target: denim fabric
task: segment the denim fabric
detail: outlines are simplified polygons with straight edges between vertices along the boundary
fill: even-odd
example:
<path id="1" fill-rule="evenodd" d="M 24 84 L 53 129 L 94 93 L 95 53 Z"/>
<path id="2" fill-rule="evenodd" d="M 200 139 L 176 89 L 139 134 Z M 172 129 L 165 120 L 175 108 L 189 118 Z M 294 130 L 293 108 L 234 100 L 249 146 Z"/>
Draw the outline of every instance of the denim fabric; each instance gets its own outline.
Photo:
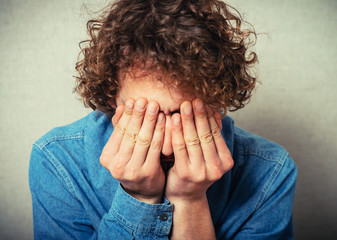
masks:
<path id="1" fill-rule="evenodd" d="M 102 150 L 113 130 L 111 122 L 103 113 L 93 112 L 84 118 L 72 124 L 54 129 L 34 143 L 32 150 L 29 173 L 33 207 L 34 229 L 35 239 L 168 239 L 172 223 L 173 205 L 166 200 L 161 204 L 147 204 L 139 201 L 128 195 L 107 170 L 100 165 L 99 158 Z M 230 117 L 226 117 L 223 121 L 222 134 L 232 154 L 235 163 L 233 169 L 227 173 L 210 187 L 207 192 L 211 214 L 218 239 L 293 239 L 292 216 L 292 205 L 294 196 L 297 171 L 294 163 L 284 148 L 270 141 L 237 128 Z"/>

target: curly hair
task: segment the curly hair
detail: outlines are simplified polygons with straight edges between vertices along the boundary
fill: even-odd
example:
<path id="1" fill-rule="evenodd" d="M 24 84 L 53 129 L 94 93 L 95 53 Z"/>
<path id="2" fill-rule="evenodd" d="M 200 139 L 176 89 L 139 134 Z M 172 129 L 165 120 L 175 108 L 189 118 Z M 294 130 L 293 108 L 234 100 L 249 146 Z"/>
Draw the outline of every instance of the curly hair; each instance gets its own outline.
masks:
<path id="1" fill-rule="evenodd" d="M 135 68 L 155 72 L 167 77 L 159 78 L 165 85 L 177 87 L 183 93 L 187 93 L 200 98 L 208 105 L 215 109 L 227 108 L 230 112 L 244 107 L 250 98 L 257 79 L 252 73 L 251 68 L 257 61 L 256 53 L 248 50 L 250 46 L 255 44 L 256 34 L 253 27 L 242 29 L 244 21 L 238 11 L 221 1 L 217 0 L 119 0 L 111 5 L 98 19 L 88 21 L 87 28 L 91 40 L 80 42 L 81 51 L 76 66 L 79 76 L 76 76 L 76 85 L 75 90 L 83 99 L 85 106 L 96 109 L 108 114 L 114 113 L 114 103 L 119 90 L 122 72 Z M 82 44 L 87 44 L 83 49 Z"/>

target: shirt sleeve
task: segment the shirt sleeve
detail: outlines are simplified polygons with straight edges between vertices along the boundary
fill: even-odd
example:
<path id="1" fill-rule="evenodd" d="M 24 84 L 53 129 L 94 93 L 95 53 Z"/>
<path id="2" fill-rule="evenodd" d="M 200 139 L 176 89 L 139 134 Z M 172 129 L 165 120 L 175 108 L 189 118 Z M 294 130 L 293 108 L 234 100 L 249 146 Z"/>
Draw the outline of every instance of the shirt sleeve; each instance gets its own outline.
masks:
<path id="1" fill-rule="evenodd" d="M 103 215 L 98 227 L 94 226 L 90 218 L 90 212 L 87 211 L 78 196 L 69 176 L 71 174 L 59 164 L 56 159 L 50 159 L 49 155 L 44 150 L 34 145 L 31 155 L 29 174 L 29 182 L 31 191 L 33 207 L 34 239 L 168 239 L 172 223 L 172 216 L 173 206 L 165 199 L 163 204 L 149 204 L 138 201 L 126 193 L 120 185 L 118 187 L 115 193 L 110 194 L 113 199 L 110 210 Z"/>

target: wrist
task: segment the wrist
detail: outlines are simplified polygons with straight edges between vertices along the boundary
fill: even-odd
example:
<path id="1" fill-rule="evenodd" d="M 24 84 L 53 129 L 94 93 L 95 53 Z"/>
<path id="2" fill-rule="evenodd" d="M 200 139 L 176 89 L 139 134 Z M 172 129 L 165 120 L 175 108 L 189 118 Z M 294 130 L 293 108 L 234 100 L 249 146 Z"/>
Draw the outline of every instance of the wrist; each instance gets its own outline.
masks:
<path id="1" fill-rule="evenodd" d="M 171 198 L 170 201 L 174 206 L 173 217 L 173 222 L 171 239 L 216 239 L 215 234 L 214 228 L 213 224 L 206 194 L 204 194 L 203 197 L 197 198 Z"/>
<path id="2" fill-rule="evenodd" d="M 140 201 L 145 203 L 152 204 L 159 204 L 163 202 L 163 200 L 162 196 L 153 197 L 149 197 L 141 195 L 135 194 L 131 194 L 129 193 L 131 196 Z"/>
<path id="3" fill-rule="evenodd" d="M 205 194 L 201 194 L 197 196 L 165 196 L 169 201 L 175 205 L 188 206 L 198 205 L 203 204 L 206 202 L 208 204 L 206 193 Z"/>
<path id="4" fill-rule="evenodd" d="M 143 195 L 139 193 L 133 191 L 126 188 L 122 185 L 121 185 L 125 192 L 129 194 L 132 197 L 138 200 L 139 201 L 150 204 L 156 204 L 161 203 L 163 202 L 163 198 L 162 194 L 158 195 Z"/>

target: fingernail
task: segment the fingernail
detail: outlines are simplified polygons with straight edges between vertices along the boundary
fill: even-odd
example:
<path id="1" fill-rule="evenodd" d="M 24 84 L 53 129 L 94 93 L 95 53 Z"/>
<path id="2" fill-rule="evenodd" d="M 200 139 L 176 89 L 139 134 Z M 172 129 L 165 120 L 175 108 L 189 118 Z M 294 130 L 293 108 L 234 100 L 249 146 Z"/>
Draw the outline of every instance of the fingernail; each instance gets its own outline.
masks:
<path id="1" fill-rule="evenodd" d="M 177 116 L 174 116 L 173 122 L 175 125 L 179 125 L 180 123 L 180 116 L 176 115 Z"/>
<path id="2" fill-rule="evenodd" d="M 192 108 L 190 102 L 186 102 L 188 103 L 185 103 L 183 107 L 184 113 L 188 115 L 192 113 Z"/>
<path id="3" fill-rule="evenodd" d="M 195 110 L 199 112 L 203 112 L 204 108 L 203 102 L 199 99 L 196 99 L 194 102 L 194 106 Z"/>
<path id="4" fill-rule="evenodd" d="M 155 103 L 151 102 L 150 102 L 147 109 L 149 114 L 153 115 L 157 113 L 158 109 L 157 105 Z"/>
<path id="5" fill-rule="evenodd" d="M 128 111 L 129 109 L 131 111 L 132 110 L 134 105 L 133 100 L 130 99 L 126 101 L 125 105 Z"/>
<path id="6" fill-rule="evenodd" d="M 136 101 L 136 105 L 135 106 L 136 110 L 140 111 L 144 111 L 145 109 L 146 101 L 142 98 L 141 98 Z"/>

